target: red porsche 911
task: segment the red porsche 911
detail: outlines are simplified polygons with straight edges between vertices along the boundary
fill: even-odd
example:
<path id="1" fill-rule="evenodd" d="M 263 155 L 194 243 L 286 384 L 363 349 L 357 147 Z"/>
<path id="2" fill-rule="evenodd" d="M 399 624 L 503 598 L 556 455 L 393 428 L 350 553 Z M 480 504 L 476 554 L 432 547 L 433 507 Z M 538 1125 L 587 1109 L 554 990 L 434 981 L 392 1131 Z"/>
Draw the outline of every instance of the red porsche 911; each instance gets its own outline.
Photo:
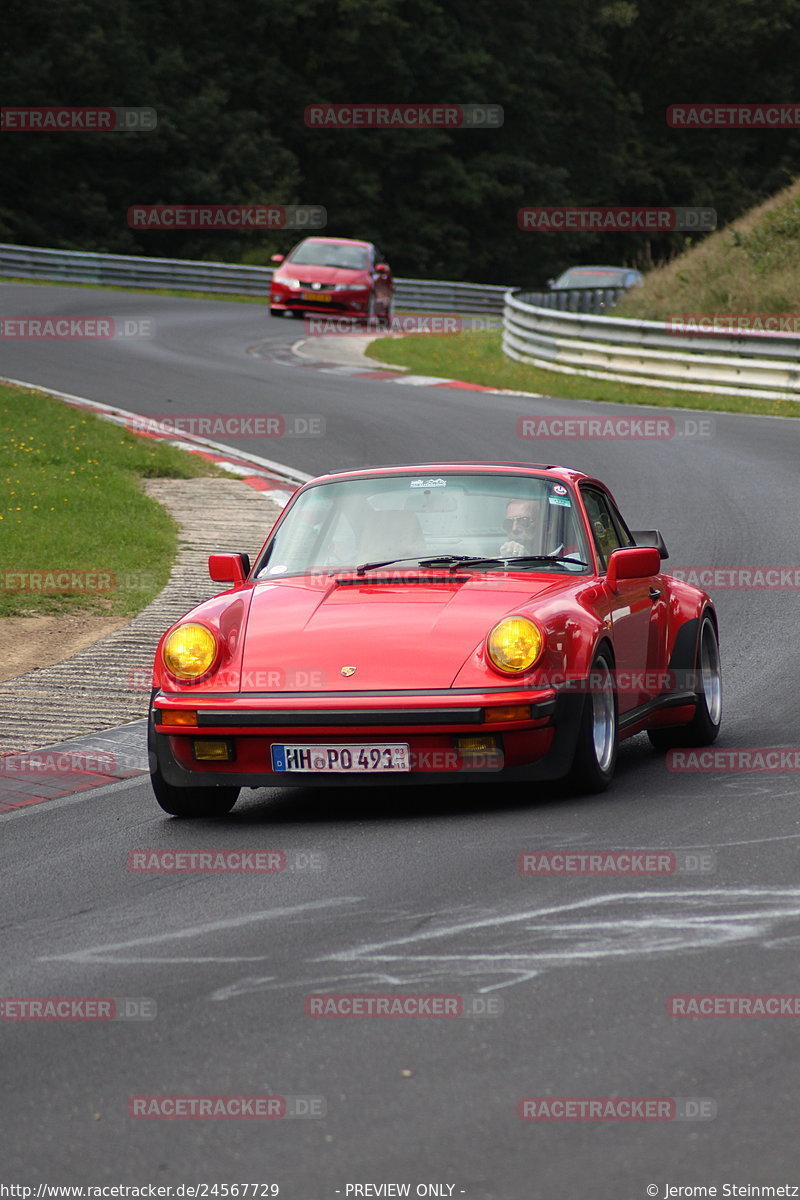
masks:
<path id="1" fill-rule="evenodd" d="M 164 634 L 156 651 L 149 725 L 151 776 L 156 799 L 166 812 L 179 816 L 222 816 L 232 808 L 242 787 L 453 783 L 503 780 L 527 784 L 560 778 L 584 793 L 603 791 L 612 780 L 620 739 L 645 731 L 656 749 L 710 744 L 720 728 L 722 701 L 717 616 L 708 594 L 661 571 L 668 551 L 658 530 L 631 532 L 606 486 L 578 471 L 552 466 L 497 462 L 424 464 L 330 474 L 310 481 L 293 494 L 252 567 L 244 554 L 213 554 L 209 560 L 211 578 L 231 588 L 194 608 Z"/>
<path id="2" fill-rule="evenodd" d="M 388 319 L 392 316 L 394 284 L 391 270 L 382 254 L 372 243 L 342 238 L 309 237 L 294 247 L 285 258 L 277 253 L 271 260 L 280 264 L 271 279 L 269 307 L 271 315 L 276 316 L 286 313 L 301 317 L 307 312 L 332 314 L 338 316 L 368 317 Z"/>

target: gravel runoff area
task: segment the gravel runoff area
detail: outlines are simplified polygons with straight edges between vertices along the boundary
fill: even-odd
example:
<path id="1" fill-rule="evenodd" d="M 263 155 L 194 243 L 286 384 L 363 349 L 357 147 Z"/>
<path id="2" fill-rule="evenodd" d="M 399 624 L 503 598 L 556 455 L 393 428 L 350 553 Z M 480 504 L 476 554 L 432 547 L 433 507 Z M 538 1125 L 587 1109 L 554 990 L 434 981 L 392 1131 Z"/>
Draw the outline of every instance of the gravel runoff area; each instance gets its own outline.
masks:
<path id="1" fill-rule="evenodd" d="M 255 556 L 281 509 L 276 503 L 235 479 L 204 478 L 187 480 L 157 479 L 143 481 L 148 495 L 166 507 L 179 526 L 178 553 L 168 585 L 134 620 L 66 660 L 0 683 L 0 727 L 4 731 L 0 755 L 30 751 L 137 720 L 148 712 L 150 674 L 155 648 L 162 632 L 188 609 L 224 589 L 208 576 L 207 557 L 213 551 L 245 551 Z"/>

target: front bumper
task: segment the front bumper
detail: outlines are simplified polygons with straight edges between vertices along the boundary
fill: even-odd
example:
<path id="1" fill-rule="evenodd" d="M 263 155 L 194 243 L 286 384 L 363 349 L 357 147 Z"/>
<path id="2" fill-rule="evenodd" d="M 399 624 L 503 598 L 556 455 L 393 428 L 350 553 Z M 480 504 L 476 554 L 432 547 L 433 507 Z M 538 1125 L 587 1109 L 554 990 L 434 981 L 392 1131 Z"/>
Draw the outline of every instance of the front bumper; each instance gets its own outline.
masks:
<path id="1" fill-rule="evenodd" d="M 288 694 L 186 695 L 154 694 L 149 725 L 151 761 L 166 782 L 177 787 L 239 786 L 250 787 L 388 786 L 474 782 L 555 780 L 567 774 L 573 759 L 584 702 L 582 695 L 497 688 L 480 694 L 453 689 L 441 692 L 361 694 Z M 271 746 L 287 744 L 370 744 L 395 742 L 408 743 L 411 768 L 408 772 L 344 773 L 273 772 Z M 193 742 L 207 738 L 228 740 L 234 753 L 233 761 L 201 762 L 194 757 Z M 462 752 L 456 743 L 459 736 L 494 735 L 500 754 L 477 755 Z M 196 725 L 167 727 L 160 718 L 164 709 L 197 712 Z M 497 706 L 524 705 L 530 709 L 527 719 L 490 721 L 491 710 Z"/>
<path id="2" fill-rule="evenodd" d="M 371 292 L 369 288 L 354 288 L 347 291 L 337 292 L 331 291 L 321 292 L 317 295 L 331 297 L 327 299 L 310 299 L 304 294 L 304 290 L 292 290 L 279 285 L 270 290 L 269 308 L 279 311 L 292 311 L 321 313 L 328 313 L 340 316 L 344 314 L 361 315 L 368 313 Z"/>

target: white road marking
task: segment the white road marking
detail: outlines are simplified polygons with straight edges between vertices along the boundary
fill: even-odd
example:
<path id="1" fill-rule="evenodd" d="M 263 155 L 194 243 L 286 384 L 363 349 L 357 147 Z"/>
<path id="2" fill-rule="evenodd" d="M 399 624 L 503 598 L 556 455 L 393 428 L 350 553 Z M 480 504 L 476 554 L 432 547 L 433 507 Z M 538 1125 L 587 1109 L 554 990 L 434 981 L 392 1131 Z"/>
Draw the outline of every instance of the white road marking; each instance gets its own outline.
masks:
<path id="1" fill-rule="evenodd" d="M 183 957 L 175 959 L 165 958 L 115 957 L 113 952 L 127 950 L 140 946 L 150 946 L 203 936 L 256 923 L 285 917 L 289 918 L 306 912 L 361 902 L 359 897 L 340 897 L 297 905 L 266 910 L 159 934 L 142 937 L 123 942 L 94 946 L 66 954 L 40 956 L 39 961 L 65 961 L 93 963 L 156 961 L 160 962 L 259 961 L 263 956 L 254 959 L 246 956 L 241 959 L 215 959 L 206 957 L 190 958 Z"/>
<path id="2" fill-rule="evenodd" d="M 596 961 L 711 950 L 730 943 L 761 939 L 763 948 L 793 945 L 798 938 L 786 925 L 800 920 L 800 890 L 791 888 L 708 888 L 658 892 L 621 892 L 495 916 L 459 921 L 429 930 L 360 945 L 309 960 L 305 976 L 282 979 L 248 976 L 212 993 L 212 1000 L 230 999 L 250 991 L 352 984 L 371 987 L 386 981 L 398 986 L 446 981 L 450 988 L 468 980 L 475 991 L 488 992 L 526 982 L 555 967 L 586 964 Z M 452 943 L 465 938 L 463 950 Z"/>

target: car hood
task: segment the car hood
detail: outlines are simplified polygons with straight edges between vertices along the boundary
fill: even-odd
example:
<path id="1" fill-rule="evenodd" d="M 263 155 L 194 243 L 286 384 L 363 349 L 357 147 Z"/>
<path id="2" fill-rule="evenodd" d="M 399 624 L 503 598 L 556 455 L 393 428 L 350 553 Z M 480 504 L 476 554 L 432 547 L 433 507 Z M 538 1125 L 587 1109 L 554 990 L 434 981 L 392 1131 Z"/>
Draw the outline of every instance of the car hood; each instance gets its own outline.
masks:
<path id="1" fill-rule="evenodd" d="M 461 581 L 402 583 L 383 582 L 371 575 L 356 583 L 294 579 L 261 582 L 254 585 L 242 660 L 241 691 L 262 690 L 253 681 L 269 679 L 276 691 L 322 691 L 445 688 L 451 686 L 463 664 L 503 614 L 529 608 L 530 601 L 575 585 L 575 579 L 546 577 L 500 578 L 488 574 Z M 344 677 L 344 667 L 356 668 Z"/>
<path id="2" fill-rule="evenodd" d="M 288 263 L 281 267 L 277 277 L 278 283 L 285 275 L 305 282 L 342 283 L 352 283 L 361 280 L 367 273 L 365 268 L 348 268 Z"/>

